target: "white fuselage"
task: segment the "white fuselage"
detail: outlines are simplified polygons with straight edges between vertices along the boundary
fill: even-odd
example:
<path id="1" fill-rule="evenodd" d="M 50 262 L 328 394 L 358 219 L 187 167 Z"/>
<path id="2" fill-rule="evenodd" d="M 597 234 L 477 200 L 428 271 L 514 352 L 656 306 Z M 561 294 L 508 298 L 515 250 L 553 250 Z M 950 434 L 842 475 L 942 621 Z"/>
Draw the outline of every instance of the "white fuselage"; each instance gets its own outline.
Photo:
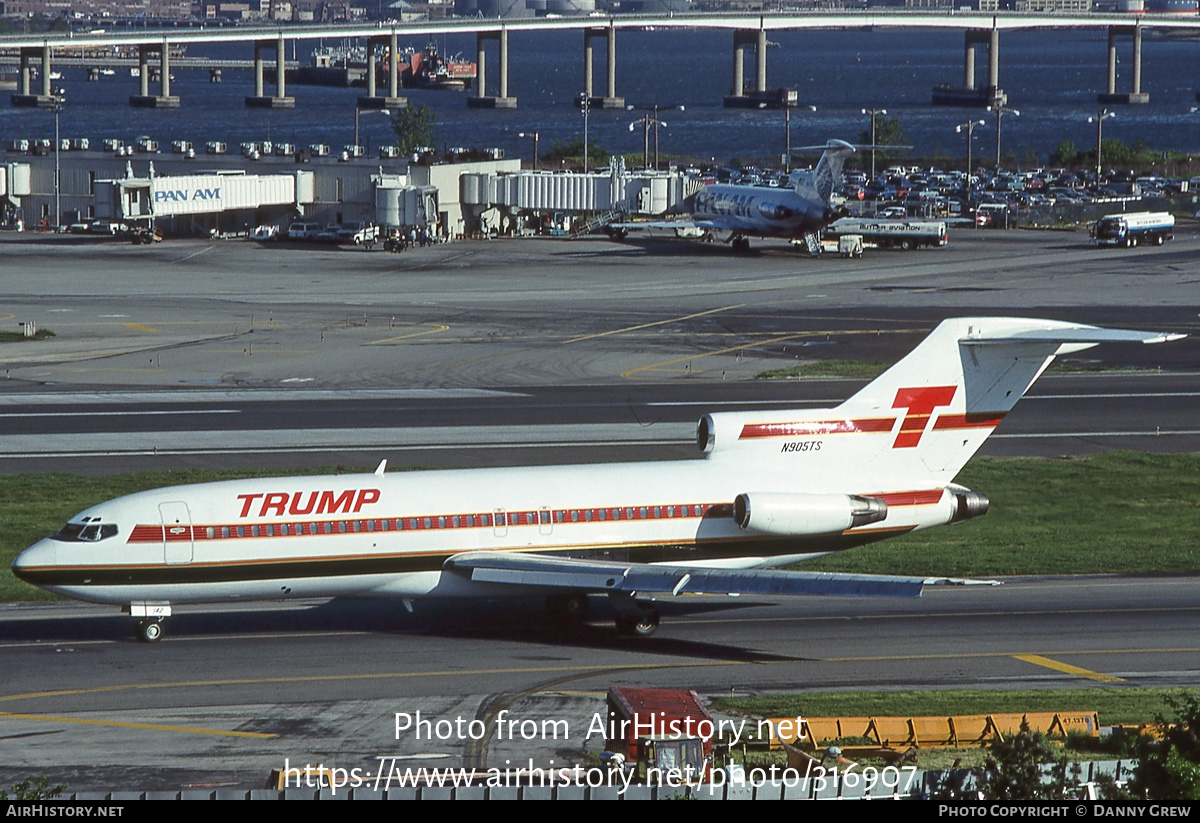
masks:
<path id="1" fill-rule="evenodd" d="M 791 188 L 777 188 L 715 184 L 707 187 L 696 194 L 693 204 L 693 216 L 697 223 L 714 223 L 722 229 L 745 235 L 794 239 L 820 229 L 824 224 L 825 204 L 814 199 L 810 200 L 799 195 Z"/>
<path id="2" fill-rule="evenodd" d="M 89 518 L 117 526 L 117 535 L 95 542 L 46 538 L 21 554 L 13 570 L 28 581 L 76 599 L 119 604 L 147 601 L 179 603 L 328 596 L 376 595 L 401 597 L 481 595 L 481 585 L 441 571 L 446 558 L 465 552 L 498 551 L 636 562 L 666 562 L 743 567 L 779 565 L 800 556 L 846 548 L 919 527 L 947 522 L 954 513 L 953 496 L 941 488 L 918 489 L 846 488 L 848 492 L 880 495 L 889 505 L 886 521 L 833 534 L 797 538 L 747 532 L 733 522 L 731 501 L 743 491 L 828 491 L 828 484 L 798 480 L 795 472 L 766 469 L 715 455 L 708 459 L 655 463 L 491 469 L 242 480 L 166 488 L 123 497 L 84 511 L 71 522 Z"/>

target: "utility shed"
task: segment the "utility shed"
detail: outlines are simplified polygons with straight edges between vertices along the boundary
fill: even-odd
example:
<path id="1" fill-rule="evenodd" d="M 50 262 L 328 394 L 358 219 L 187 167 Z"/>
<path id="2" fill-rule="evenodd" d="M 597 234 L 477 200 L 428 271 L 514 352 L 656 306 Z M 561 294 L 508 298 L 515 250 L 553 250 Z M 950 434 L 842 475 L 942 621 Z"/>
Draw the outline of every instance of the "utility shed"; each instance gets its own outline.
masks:
<path id="1" fill-rule="evenodd" d="M 640 746 L 646 739 L 701 738 L 700 728 L 710 734 L 715 726 L 713 718 L 695 691 L 678 689 L 654 689 L 611 687 L 607 694 L 608 721 L 606 731 L 606 749 L 626 755 L 629 762 L 637 762 L 644 753 L 644 745 Z M 712 736 L 703 739 L 704 755 L 710 755 L 712 750 Z"/>

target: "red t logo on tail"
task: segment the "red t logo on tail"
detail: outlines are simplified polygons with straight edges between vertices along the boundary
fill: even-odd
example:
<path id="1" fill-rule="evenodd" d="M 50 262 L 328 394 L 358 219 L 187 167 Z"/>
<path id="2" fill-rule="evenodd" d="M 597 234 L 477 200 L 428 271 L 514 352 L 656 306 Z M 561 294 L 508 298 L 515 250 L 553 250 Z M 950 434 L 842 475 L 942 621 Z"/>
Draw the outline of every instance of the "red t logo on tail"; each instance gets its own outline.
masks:
<path id="1" fill-rule="evenodd" d="M 933 387 L 909 388 L 899 388 L 892 408 L 907 408 L 908 412 L 903 420 L 892 448 L 905 448 L 916 447 L 919 443 L 928 423 L 934 408 L 949 405 L 956 392 L 957 386 L 937 386 Z"/>

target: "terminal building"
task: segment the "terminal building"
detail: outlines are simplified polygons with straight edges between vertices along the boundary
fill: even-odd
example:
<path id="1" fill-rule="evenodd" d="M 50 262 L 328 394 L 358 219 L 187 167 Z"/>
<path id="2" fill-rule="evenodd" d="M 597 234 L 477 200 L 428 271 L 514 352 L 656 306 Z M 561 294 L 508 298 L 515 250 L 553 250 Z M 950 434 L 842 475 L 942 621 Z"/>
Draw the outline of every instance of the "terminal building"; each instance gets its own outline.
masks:
<path id="1" fill-rule="evenodd" d="M 135 226 L 153 225 L 169 237 L 247 233 L 260 225 L 285 228 L 296 220 L 332 226 L 354 221 L 369 222 L 388 228 L 423 228 L 433 235 L 451 239 L 483 233 L 517 233 L 570 223 L 580 216 L 613 213 L 656 215 L 685 210 L 685 200 L 701 188 L 701 181 L 676 170 L 628 172 L 620 162 L 610 169 L 589 173 L 521 170 L 519 160 L 500 157 L 439 162 L 426 159 L 368 158 L 327 155 L 325 147 L 280 153 L 269 145 L 245 146 L 245 156 L 220 153 L 198 155 L 190 148 L 162 154 L 150 140 L 134 152 L 108 140 L 103 151 L 90 150 L 85 141 L 64 140 L 57 154 L 42 141 L 14 140 L 0 163 L 0 220 L 10 226 L 20 220 L 26 228 L 64 226 L 103 220 Z M 59 184 L 55 186 L 56 161 Z"/>

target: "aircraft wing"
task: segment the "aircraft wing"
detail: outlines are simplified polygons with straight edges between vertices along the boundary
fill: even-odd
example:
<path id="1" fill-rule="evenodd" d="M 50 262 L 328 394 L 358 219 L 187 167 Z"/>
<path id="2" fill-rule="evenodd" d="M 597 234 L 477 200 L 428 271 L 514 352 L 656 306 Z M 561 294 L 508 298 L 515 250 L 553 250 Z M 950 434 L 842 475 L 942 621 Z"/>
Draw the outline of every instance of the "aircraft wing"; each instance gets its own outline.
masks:
<path id="1" fill-rule="evenodd" d="M 672 220 L 652 221 L 625 221 L 608 224 L 605 228 L 625 232 L 643 230 L 671 230 L 677 232 L 731 231 L 737 228 L 734 221 L 725 221 L 718 219 L 705 219 L 699 220 L 688 218 L 677 218 Z"/>
<path id="2" fill-rule="evenodd" d="M 524 553 L 502 552 L 470 552 L 456 555 L 446 560 L 445 569 L 474 581 L 531 587 L 568 589 L 572 591 L 689 594 L 746 594 L 786 596 L 818 595 L 835 596 L 918 597 L 924 584 L 940 581 L 914 577 L 750 569 L 736 569 L 614 562 L 538 556 Z"/>

